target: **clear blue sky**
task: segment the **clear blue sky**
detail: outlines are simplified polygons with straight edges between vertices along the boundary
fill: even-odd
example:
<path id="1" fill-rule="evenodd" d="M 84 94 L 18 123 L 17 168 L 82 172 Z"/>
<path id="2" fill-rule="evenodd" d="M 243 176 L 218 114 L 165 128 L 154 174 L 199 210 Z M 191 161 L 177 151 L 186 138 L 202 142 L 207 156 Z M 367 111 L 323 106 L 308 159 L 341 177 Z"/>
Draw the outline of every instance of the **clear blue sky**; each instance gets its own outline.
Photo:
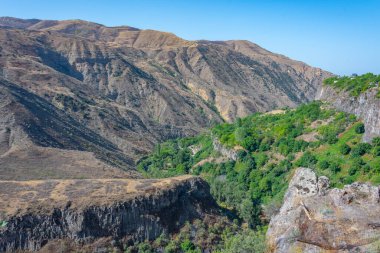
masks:
<path id="1" fill-rule="evenodd" d="M 345 74 L 373 72 L 380 75 L 380 0 L 282 0 L 264 0 L 260 1 L 236 0 L 227 1 L 223 0 L 171 0 L 103 0 L 0 0 L 0 16 L 10 16 L 22 18 L 57 19 L 81 19 L 97 22 L 108 26 L 127 25 L 145 29 L 153 29 L 172 32 L 185 39 L 194 40 L 202 39 L 215 40 L 243 39 L 252 41 L 271 51 L 283 54 L 290 57 L 341 75 Z"/>

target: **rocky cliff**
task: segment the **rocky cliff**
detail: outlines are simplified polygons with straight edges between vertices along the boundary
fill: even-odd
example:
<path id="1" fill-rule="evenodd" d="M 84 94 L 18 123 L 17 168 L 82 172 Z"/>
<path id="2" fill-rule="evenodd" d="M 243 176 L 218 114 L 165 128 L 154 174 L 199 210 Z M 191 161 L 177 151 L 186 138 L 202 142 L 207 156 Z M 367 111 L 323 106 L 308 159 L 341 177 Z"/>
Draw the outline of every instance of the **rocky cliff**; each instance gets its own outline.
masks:
<path id="1" fill-rule="evenodd" d="M 223 145 L 216 137 L 213 137 L 213 146 L 214 150 L 218 152 L 223 156 L 227 157 L 228 159 L 236 161 L 238 156 L 238 154 L 237 150 L 228 148 Z"/>
<path id="2" fill-rule="evenodd" d="M 365 125 L 365 133 L 363 137 L 363 141 L 370 142 L 374 136 L 380 136 L 380 100 L 377 96 L 378 92 L 378 88 L 373 88 L 361 94 L 357 97 L 350 96 L 349 93 L 343 90 L 338 90 L 333 88 L 329 86 L 323 86 L 318 94 L 317 93 L 316 99 L 322 100 L 326 101 L 330 103 L 339 110 L 349 113 L 355 114 L 358 117 L 362 119 Z"/>
<path id="3" fill-rule="evenodd" d="M 219 216 L 219 210 L 210 194 L 208 185 L 199 178 L 185 176 L 175 178 L 159 180 L 130 180 L 122 179 L 26 181 L 22 182 L 10 181 L 0 181 L 0 219 L 4 225 L 0 229 L 0 252 L 12 252 L 18 250 L 39 250 L 48 244 L 53 246 L 56 241 L 68 239 L 79 245 L 92 245 L 91 250 L 95 250 L 99 245 L 99 239 L 102 246 L 109 246 L 111 240 L 114 245 L 124 246 L 130 239 L 134 242 L 154 239 L 163 233 L 171 233 L 177 231 L 185 222 L 197 218 L 203 218 L 207 215 Z"/>
<path id="4" fill-rule="evenodd" d="M 322 70 L 268 51 L 249 41 L 188 41 L 169 33 L 150 30 L 142 30 L 126 26 L 116 27 L 107 27 L 99 24 L 78 20 L 57 21 L 47 20 L 26 20 L 11 18 L 0 18 L 0 77 L 1 77 L 46 100 L 92 131 L 111 142 L 129 158 L 135 161 L 151 150 L 155 144 L 164 140 L 197 133 L 216 122 L 230 121 L 257 111 L 264 111 L 286 106 L 291 107 L 313 99 L 323 80 L 331 74 Z"/>
<path id="5" fill-rule="evenodd" d="M 380 252 L 380 219 L 378 214 L 380 211 L 380 202 L 379 187 L 372 186 L 364 183 L 354 183 L 350 185 L 346 185 L 343 189 L 329 189 L 329 179 L 323 176 L 319 177 L 311 170 L 306 168 L 299 168 L 295 173 L 290 183 L 284 198 L 284 203 L 277 215 L 271 219 L 267 235 L 272 251 L 277 253 L 300 252 Z"/>

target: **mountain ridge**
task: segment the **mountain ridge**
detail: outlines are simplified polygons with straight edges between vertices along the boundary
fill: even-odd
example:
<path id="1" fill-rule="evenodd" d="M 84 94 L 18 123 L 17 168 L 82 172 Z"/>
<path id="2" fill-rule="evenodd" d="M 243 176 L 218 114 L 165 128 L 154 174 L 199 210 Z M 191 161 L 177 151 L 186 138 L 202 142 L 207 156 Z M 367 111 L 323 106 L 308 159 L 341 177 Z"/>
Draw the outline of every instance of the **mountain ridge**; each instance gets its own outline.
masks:
<path id="1" fill-rule="evenodd" d="M 157 143 L 170 139 L 197 134 L 203 131 L 215 123 L 228 122 L 255 112 L 261 112 L 280 107 L 294 107 L 301 103 L 313 100 L 324 78 L 333 75 L 328 72 L 268 51 L 251 42 L 243 41 L 214 42 L 210 41 L 188 41 L 169 33 L 150 30 L 141 30 L 127 26 L 117 27 L 108 27 L 98 24 L 81 20 L 55 21 L 31 19 L 0 18 L 0 77 L 44 99 L 67 114 L 81 124 L 111 142 L 128 157 L 135 161 L 150 152 Z"/>

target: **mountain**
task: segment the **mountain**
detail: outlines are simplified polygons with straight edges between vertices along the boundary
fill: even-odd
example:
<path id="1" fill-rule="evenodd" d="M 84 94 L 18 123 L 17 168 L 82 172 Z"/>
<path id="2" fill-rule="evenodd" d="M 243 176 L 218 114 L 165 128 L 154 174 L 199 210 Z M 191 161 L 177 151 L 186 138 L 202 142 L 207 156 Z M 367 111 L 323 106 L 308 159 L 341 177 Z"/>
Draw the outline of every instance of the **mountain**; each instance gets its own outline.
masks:
<path id="1" fill-rule="evenodd" d="M 2 180 L 18 180 L 56 178 L 73 178 L 138 177 L 133 171 L 124 172 L 119 168 L 131 167 L 134 162 L 112 143 L 80 123 L 44 99 L 18 86 L 0 78 L 0 174 Z"/>
<path id="2" fill-rule="evenodd" d="M 169 33 L 150 30 L 142 30 L 126 26 L 116 27 L 108 27 L 98 24 L 80 20 L 53 21 L 32 19 L 26 20 L 4 17 L 0 21 L 0 77 L 37 96 L 59 109 L 66 115 L 112 144 L 130 160 L 135 161 L 152 150 L 155 144 L 168 139 L 197 134 L 213 124 L 228 121 L 259 111 L 265 111 L 280 107 L 294 107 L 301 103 L 313 100 L 324 78 L 332 75 L 328 72 L 268 51 L 248 41 L 188 41 Z M 133 168 L 133 163 L 123 168 Z"/>

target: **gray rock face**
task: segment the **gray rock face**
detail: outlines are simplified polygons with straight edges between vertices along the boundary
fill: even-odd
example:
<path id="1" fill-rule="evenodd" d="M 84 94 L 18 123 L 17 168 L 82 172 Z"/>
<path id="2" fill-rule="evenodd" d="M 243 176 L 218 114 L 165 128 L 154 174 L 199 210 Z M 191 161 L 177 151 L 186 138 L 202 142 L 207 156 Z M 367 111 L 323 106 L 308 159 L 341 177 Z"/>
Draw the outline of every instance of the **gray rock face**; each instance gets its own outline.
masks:
<path id="1" fill-rule="evenodd" d="M 338 252 L 380 252 L 380 207 L 379 187 L 372 186 L 364 183 L 354 183 L 350 185 L 346 185 L 343 189 L 328 189 L 328 179 L 325 177 L 317 177 L 315 173 L 311 170 L 306 168 L 299 168 L 291 181 L 282 206 L 279 213 L 271 220 L 267 234 L 268 240 L 273 251 L 277 253 L 296 252 L 311 252 L 316 253 L 329 251 Z"/>
<path id="2" fill-rule="evenodd" d="M 213 141 L 213 146 L 214 150 L 215 150 L 224 156 L 231 160 L 237 161 L 237 151 L 232 149 L 230 149 L 226 147 L 216 138 L 214 138 Z"/>
<path id="3" fill-rule="evenodd" d="M 363 137 L 363 141 L 369 142 L 375 137 L 380 135 L 380 99 L 376 98 L 378 90 L 376 89 L 371 89 L 356 98 L 351 96 L 345 91 L 340 91 L 336 90 L 331 87 L 327 86 L 323 86 L 319 93 L 317 94 L 316 99 L 326 101 L 330 103 L 339 110 L 349 113 L 355 114 L 358 117 L 362 119 L 365 125 L 365 133 Z"/>
<path id="4" fill-rule="evenodd" d="M 37 205 L 31 206 L 7 218 L 7 223 L 5 227 L 0 228 L 0 252 L 13 252 L 17 250 L 38 250 L 50 241 L 57 239 L 67 239 L 82 244 L 88 244 L 99 238 L 109 238 L 124 243 L 130 239 L 136 241 L 153 240 L 162 233 L 175 231 L 187 221 L 197 218 L 202 218 L 206 215 L 218 214 L 217 206 L 209 193 L 209 188 L 206 182 L 198 178 L 188 178 L 179 180 L 165 181 L 168 187 L 163 187 L 162 182 L 158 180 L 145 180 L 151 184 L 140 182 L 135 188 L 140 192 L 135 194 L 122 193 L 123 181 L 115 181 L 103 187 L 109 193 L 102 196 L 96 197 L 97 192 L 106 182 L 94 187 L 93 197 L 86 192 L 92 182 L 74 181 L 67 184 L 65 192 L 71 201 L 63 203 L 49 203 L 54 201 L 47 199 L 43 201 L 37 199 L 29 202 L 41 202 Z M 30 189 L 40 198 L 48 188 L 57 181 L 50 181 Z M 118 186 L 114 195 L 109 192 L 117 182 Z M 21 183 L 17 188 L 28 189 L 27 183 Z M 60 190 L 65 181 L 61 181 L 54 189 Z M 129 180 L 127 184 L 128 190 L 134 183 Z M 79 194 L 77 198 L 70 197 L 75 192 Z M 87 196 L 89 205 L 83 199 Z M 79 183 L 81 187 L 72 188 Z M 104 199 L 102 204 L 96 203 Z M 3 183 L 11 187 L 10 183 Z M 89 182 L 88 186 L 82 185 Z M 110 201 L 113 197 L 115 201 Z"/>

